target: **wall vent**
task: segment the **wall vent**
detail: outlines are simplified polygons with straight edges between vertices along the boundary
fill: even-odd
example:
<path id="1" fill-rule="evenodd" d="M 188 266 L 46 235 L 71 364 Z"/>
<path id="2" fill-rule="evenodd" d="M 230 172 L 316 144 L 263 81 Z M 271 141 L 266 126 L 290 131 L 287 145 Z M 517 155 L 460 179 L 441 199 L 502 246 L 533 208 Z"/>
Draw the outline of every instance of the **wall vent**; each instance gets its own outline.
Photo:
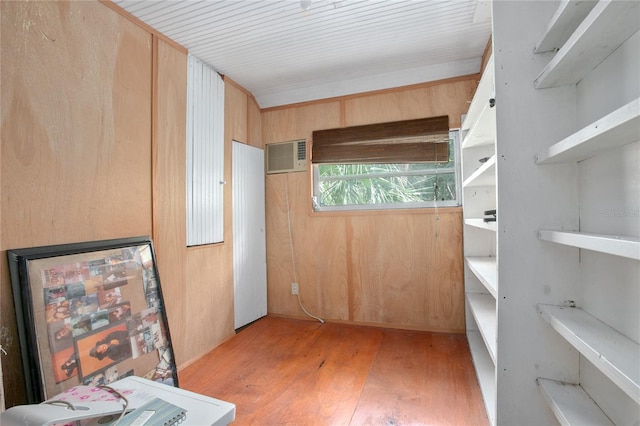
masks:
<path id="1" fill-rule="evenodd" d="M 306 152 L 306 140 L 295 141 L 267 144 L 266 147 L 266 173 L 269 174 L 295 172 L 305 171 L 307 167 Z"/>

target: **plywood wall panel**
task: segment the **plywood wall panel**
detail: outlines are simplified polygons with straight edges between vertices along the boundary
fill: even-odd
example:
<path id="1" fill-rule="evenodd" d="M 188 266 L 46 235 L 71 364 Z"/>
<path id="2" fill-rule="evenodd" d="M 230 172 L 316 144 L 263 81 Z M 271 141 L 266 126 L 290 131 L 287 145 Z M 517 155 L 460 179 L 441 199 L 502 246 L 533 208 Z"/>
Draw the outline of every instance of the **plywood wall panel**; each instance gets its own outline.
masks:
<path id="1" fill-rule="evenodd" d="M 229 251 L 231 247 L 230 243 L 220 244 L 189 249 L 187 257 L 187 272 L 188 286 L 184 289 L 185 297 L 188 302 L 187 326 L 184 339 L 187 345 L 185 361 L 189 363 L 197 359 L 231 336 L 234 332 L 233 274 L 232 265 L 232 255 Z"/>
<path id="2" fill-rule="evenodd" d="M 462 221 L 458 212 L 417 215 L 392 215 L 357 217 L 352 218 L 351 282 L 354 287 L 353 310 L 353 320 L 357 322 L 388 324 L 409 328 L 416 327 L 423 329 L 460 332 L 464 329 L 463 313 L 461 237 Z"/>
<path id="3" fill-rule="evenodd" d="M 164 42 L 156 38 L 156 73 L 157 77 L 154 125 L 154 166 L 153 175 L 154 183 L 153 236 L 157 254 L 157 260 L 175 356 L 178 364 L 189 358 L 187 338 L 189 302 L 184 290 L 186 286 L 186 171 L 186 115 L 187 55 Z"/>
<path id="4" fill-rule="evenodd" d="M 253 97 L 249 97 L 248 102 L 247 124 L 248 138 L 247 143 L 254 147 L 263 148 L 262 136 L 261 119 L 261 112 L 259 107 L 257 103 Z"/>
<path id="5" fill-rule="evenodd" d="M 268 311 L 293 315 L 304 315 L 296 297 L 290 294 L 290 284 L 298 281 L 301 300 L 306 309 L 315 315 L 341 320 L 348 320 L 347 258 L 345 233 L 346 222 L 344 218 L 328 216 L 323 218 L 312 217 L 307 213 L 308 191 L 305 179 L 295 179 L 294 175 L 304 175 L 304 173 L 291 174 L 269 175 L 267 200 L 278 199 L 278 214 L 272 211 L 267 217 L 267 239 L 269 243 L 267 251 L 268 279 Z M 291 211 L 291 233 L 295 263 L 295 277 L 289 236 L 286 206 L 286 195 L 287 187 L 289 192 L 289 203 Z"/>
<path id="6" fill-rule="evenodd" d="M 3 199 L 11 202 L 4 218 L 5 223 L 20 223 L 27 226 L 6 226 L 4 241 L 19 245 L 38 243 L 69 242 L 150 231 L 151 194 L 150 167 L 151 40 L 149 35 L 115 13 L 99 18 L 94 13 L 99 3 L 10 2 L 2 4 L 2 118 L 3 160 L 8 166 L 3 177 Z M 130 147 L 128 140 L 146 141 Z M 103 46 L 104 38 L 110 41 L 108 47 Z"/>
<path id="7" fill-rule="evenodd" d="M 10 353 L 2 360 L 8 407 L 24 401 L 24 396 L 13 306 L 6 260 L 5 249 L 144 235 L 151 235 L 151 35 L 97 2 L 0 2 L 1 42 L 0 110 L 2 163 L 1 168 L 1 268 L 3 345 Z"/>
<path id="8" fill-rule="evenodd" d="M 430 84 L 409 89 L 394 91 L 386 91 L 381 93 L 350 98 L 345 100 L 345 126 L 350 126 L 402 120 L 444 115 L 449 115 L 450 128 L 457 128 L 461 126 L 460 118 L 461 114 L 466 111 L 479 80 L 479 76 L 473 76 L 455 79 L 445 80 L 438 84 Z"/>
<path id="9" fill-rule="evenodd" d="M 310 180 L 308 172 L 286 174 L 266 175 L 266 192 L 268 312 L 298 316 L 304 316 L 296 297 L 291 295 L 290 286 L 294 279 L 293 267 L 289 237 L 287 214 L 287 194 L 290 209 L 296 273 L 300 288 L 300 297 L 306 309 L 314 314 L 339 319 L 348 319 L 348 293 L 346 283 L 346 243 L 343 236 L 344 218 L 314 218 L 310 216 Z M 273 110 L 262 114 L 263 140 L 265 144 L 300 139 L 305 139 L 310 143 L 312 130 L 336 127 L 340 126 L 340 102 L 331 102 L 304 106 L 297 108 Z M 323 258 L 317 255 L 325 252 Z"/>
<path id="10" fill-rule="evenodd" d="M 236 85 L 227 83 L 225 86 L 225 98 L 228 99 L 225 115 L 225 126 L 232 133 L 230 133 L 236 141 L 247 143 L 248 139 L 247 127 L 248 113 L 248 103 L 247 94 Z"/>
<path id="11" fill-rule="evenodd" d="M 273 314 L 304 317 L 304 313 L 298 306 L 297 298 L 291 295 L 290 286 L 295 279 L 300 283 L 300 295 L 306 309 L 328 320 L 362 323 L 415 329 L 464 332 L 464 310 L 462 250 L 462 217 L 460 209 L 350 213 L 313 213 L 311 207 L 311 170 L 304 173 L 267 175 L 267 233 L 268 311 Z M 460 116 L 467 108 L 478 80 L 473 76 L 413 87 L 357 96 L 321 103 L 313 103 L 267 110 L 261 114 L 264 144 L 304 138 L 310 143 L 313 130 L 449 114 L 451 127 L 459 126 Z M 288 194 L 289 199 L 296 274 L 294 278 L 289 239 L 286 202 Z"/>
<path id="12" fill-rule="evenodd" d="M 332 128 L 340 126 L 341 103 L 339 101 L 306 105 L 298 107 L 287 108 L 271 110 L 262 114 L 262 130 L 263 140 L 265 144 L 299 139 L 305 139 L 310 142 L 312 133 L 315 130 Z"/>

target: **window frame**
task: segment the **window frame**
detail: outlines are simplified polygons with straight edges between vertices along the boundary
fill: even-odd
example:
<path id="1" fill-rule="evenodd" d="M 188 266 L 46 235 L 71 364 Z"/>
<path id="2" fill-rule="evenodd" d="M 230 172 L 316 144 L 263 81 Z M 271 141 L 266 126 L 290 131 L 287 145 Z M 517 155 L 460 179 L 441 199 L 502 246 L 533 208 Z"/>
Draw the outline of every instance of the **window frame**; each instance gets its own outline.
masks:
<path id="1" fill-rule="evenodd" d="M 462 203 L 461 160 L 461 148 L 460 133 L 459 129 L 449 129 L 449 136 L 453 141 L 454 157 L 455 166 L 444 169 L 435 169 L 433 173 L 426 173 L 436 175 L 442 173 L 455 173 L 456 196 L 454 200 L 438 201 L 413 202 L 409 203 L 391 203 L 356 205 L 333 206 L 320 206 L 317 201 L 319 194 L 319 185 L 320 181 L 319 168 L 322 164 L 311 164 L 312 172 L 312 208 L 314 212 L 332 212 L 341 211 L 345 212 L 354 211 L 387 210 L 397 210 L 431 208 L 460 207 Z M 426 174 L 423 172 L 411 172 L 407 173 L 400 173 L 380 174 L 380 176 L 405 176 L 415 174 Z M 338 180 L 357 179 L 356 175 L 343 178 L 337 177 L 331 177 L 325 180 Z M 367 177 L 376 176 L 372 174 Z"/>

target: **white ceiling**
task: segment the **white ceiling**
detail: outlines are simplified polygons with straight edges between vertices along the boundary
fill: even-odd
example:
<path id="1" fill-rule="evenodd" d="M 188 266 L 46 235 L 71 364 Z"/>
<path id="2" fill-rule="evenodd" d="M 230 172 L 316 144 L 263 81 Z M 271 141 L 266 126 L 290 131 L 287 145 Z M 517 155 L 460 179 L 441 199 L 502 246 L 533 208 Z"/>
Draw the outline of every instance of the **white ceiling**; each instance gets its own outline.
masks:
<path id="1" fill-rule="evenodd" d="M 230 78 L 252 93 L 259 104 L 263 108 L 413 84 L 480 72 L 481 58 L 490 36 L 490 3 L 484 0 L 207 0 L 113 0 L 120 6 L 155 29 L 188 49 L 189 53 Z"/>

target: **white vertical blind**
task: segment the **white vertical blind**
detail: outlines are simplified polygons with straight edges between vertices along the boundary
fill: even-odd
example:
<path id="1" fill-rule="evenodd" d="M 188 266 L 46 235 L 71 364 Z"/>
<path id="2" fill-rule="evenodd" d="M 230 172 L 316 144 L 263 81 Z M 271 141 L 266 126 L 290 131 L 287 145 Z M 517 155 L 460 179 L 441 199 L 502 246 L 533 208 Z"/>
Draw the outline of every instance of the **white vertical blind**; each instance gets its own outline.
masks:
<path id="1" fill-rule="evenodd" d="M 187 245 L 191 246 L 216 243 L 224 240 L 223 206 L 224 184 L 224 84 L 222 78 L 212 69 L 189 54 L 188 63 L 187 119 Z"/>

